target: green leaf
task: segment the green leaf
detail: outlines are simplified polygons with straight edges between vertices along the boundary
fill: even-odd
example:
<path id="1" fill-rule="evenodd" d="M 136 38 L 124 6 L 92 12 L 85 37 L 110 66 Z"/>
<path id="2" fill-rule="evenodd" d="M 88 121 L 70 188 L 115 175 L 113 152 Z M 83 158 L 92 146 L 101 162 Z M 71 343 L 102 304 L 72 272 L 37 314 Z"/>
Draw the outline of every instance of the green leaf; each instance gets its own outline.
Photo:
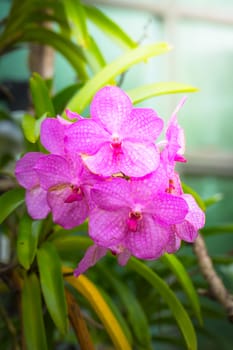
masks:
<path id="1" fill-rule="evenodd" d="M 137 47 L 137 43 L 132 39 L 113 21 L 103 13 L 103 12 L 96 8 L 92 6 L 86 6 L 88 5 L 84 6 L 89 20 L 91 20 L 96 26 L 100 28 L 102 32 L 106 34 L 110 39 L 114 41 L 118 44 L 125 49 L 131 49 Z"/>
<path id="2" fill-rule="evenodd" d="M 84 7 L 80 2 L 79 0 L 74 1 L 72 0 L 66 0 L 64 1 L 64 5 L 66 12 L 67 18 L 72 21 L 72 32 L 78 44 L 82 47 L 88 47 L 89 40 L 89 36 L 87 28 L 86 19 L 86 15 Z"/>
<path id="3" fill-rule="evenodd" d="M 90 67 L 93 72 L 96 73 L 100 71 L 106 64 L 106 62 L 102 53 L 96 43 L 92 37 L 90 37 L 89 40 L 89 44 L 87 49 L 83 49 L 83 52 Z"/>
<path id="4" fill-rule="evenodd" d="M 185 194 L 186 193 L 191 194 L 194 198 L 199 206 L 203 211 L 206 211 L 206 207 L 204 202 L 200 196 L 199 194 L 186 184 L 183 181 L 182 184 L 182 188 Z"/>
<path id="5" fill-rule="evenodd" d="M 183 265 L 175 255 L 165 254 L 164 254 L 161 259 L 172 271 L 175 275 L 181 284 L 183 288 L 184 291 L 189 299 L 192 306 L 194 312 L 201 325 L 203 323 L 198 295 L 194 287 L 191 279 Z"/>
<path id="6" fill-rule="evenodd" d="M 156 83 L 144 85 L 134 89 L 128 90 L 127 93 L 130 97 L 133 103 L 136 104 L 142 101 L 156 96 L 168 94 L 184 93 L 194 92 L 198 91 L 198 89 L 192 86 L 181 83 L 173 82 L 158 82 L 160 83 Z"/>
<path id="7" fill-rule="evenodd" d="M 223 225 L 212 226 L 208 227 L 208 226 L 202 229 L 201 228 L 201 232 L 205 235 L 203 236 L 210 236 L 218 234 L 223 234 L 228 233 L 232 234 L 233 232 L 233 224 L 231 223 L 227 224 L 223 224 Z"/>
<path id="8" fill-rule="evenodd" d="M 106 66 L 84 85 L 84 87 L 72 98 L 67 107 L 68 108 L 78 113 L 82 112 L 91 100 L 94 95 L 99 89 L 107 84 L 111 81 L 118 75 L 127 70 L 128 68 L 137 63 L 145 60 L 149 58 L 169 51 L 170 49 L 169 45 L 165 43 L 159 43 L 143 46 L 141 46 L 131 50 L 118 58 L 111 63 Z"/>
<path id="9" fill-rule="evenodd" d="M 24 202 L 25 193 L 24 189 L 20 188 L 16 188 L 9 191 L 0 196 L 0 209 L 1 207 L 0 214 L 0 224 L 20 205 Z"/>
<path id="10" fill-rule="evenodd" d="M 32 219 L 25 213 L 23 217 L 21 219 L 19 225 L 19 227 L 17 239 L 17 256 L 20 264 L 27 270 L 29 269 L 35 257 L 38 240 L 40 231 L 38 224 L 37 226 L 38 221 L 32 221 Z"/>
<path id="11" fill-rule="evenodd" d="M 35 130 L 35 126 L 36 122 L 35 118 L 31 115 L 27 113 L 25 114 L 24 115 L 22 121 L 22 126 L 25 138 L 30 142 L 33 143 L 37 142 L 36 141 Z"/>
<path id="12" fill-rule="evenodd" d="M 133 331 L 136 342 L 138 346 L 143 346 L 147 349 L 151 349 L 151 338 L 149 330 L 150 330 L 148 322 L 145 314 L 141 306 L 136 298 L 129 288 L 123 283 L 119 280 L 108 270 L 102 265 L 97 265 L 97 267 L 105 278 L 110 284 L 112 288 L 114 288 L 123 304 L 126 311 L 126 316 L 131 328 Z"/>
<path id="13" fill-rule="evenodd" d="M 77 263 L 77 255 L 79 251 L 85 251 L 92 243 L 92 242 L 88 237 L 74 236 L 69 236 L 68 237 L 66 233 L 63 235 L 59 235 L 56 239 L 56 233 L 53 238 L 52 241 L 61 259 L 65 261 L 72 261 L 76 263 Z"/>
<path id="14" fill-rule="evenodd" d="M 195 331 L 191 321 L 186 311 L 176 296 L 166 283 L 154 272 L 151 269 L 141 262 L 134 258 L 131 258 L 127 266 L 135 271 L 150 283 L 161 295 L 164 300 L 168 305 L 183 335 L 189 350 L 197 350 L 197 341 Z"/>
<path id="15" fill-rule="evenodd" d="M 25 32 L 20 39 L 21 42 L 37 42 L 41 44 L 48 45 L 52 47 L 57 51 L 61 53 L 69 62 L 72 66 L 81 80 L 85 80 L 88 79 L 88 75 L 86 71 L 85 64 L 85 58 L 83 54 L 81 49 L 75 44 L 71 41 L 52 31 L 44 28 L 37 28 L 32 27 Z"/>
<path id="16" fill-rule="evenodd" d="M 224 196 L 223 195 L 222 193 L 217 193 L 212 196 L 204 200 L 205 206 L 208 207 L 213 205 L 217 203 L 222 200 Z"/>
<path id="17" fill-rule="evenodd" d="M 39 282 L 35 273 L 25 277 L 22 293 L 22 317 L 25 340 L 28 349 L 39 350 L 48 350 L 47 344 L 44 325 L 43 316 L 43 312 L 41 298 L 40 287 Z"/>
<path id="18" fill-rule="evenodd" d="M 37 254 L 37 258 L 40 277 L 41 286 L 46 305 L 53 320 L 55 324 L 59 330 L 63 335 L 67 332 L 68 326 L 67 309 L 65 296 L 64 289 L 63 279 L 61 269 L 61 263 L 58 255 L 54 246 L 50 242 L 45 242 L 38 250 Z"/>
<path id="19" fill-rule="evenodd" d="M 51 117 L 54 117 L 55 115 L 54 107 L 53 106 L 46 83 L 38 73 L 33 73 L 33 75 L 30 79 L 30 89 L 32 96 L 33 102 L 35 109 L 37 117 L 39 118 L 46 114 Z"/>
<path id="20" fill-rule="evenodd" d="M 53 104 L 55 109 L 55 114 L 62 114 L 68 102 L 73 96 L 82 86 L 84 84 L 76 83 L 67 87 L 60 91 L 55 95 L 53 96 L 52 101 Z"/>

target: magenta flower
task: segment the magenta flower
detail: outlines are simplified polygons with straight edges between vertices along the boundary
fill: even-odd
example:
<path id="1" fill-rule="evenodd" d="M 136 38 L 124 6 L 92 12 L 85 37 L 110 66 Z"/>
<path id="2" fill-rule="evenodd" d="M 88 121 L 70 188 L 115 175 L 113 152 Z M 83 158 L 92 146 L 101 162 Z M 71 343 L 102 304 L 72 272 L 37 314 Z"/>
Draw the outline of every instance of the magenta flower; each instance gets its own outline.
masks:
<path id="1" fill-rule="evenodd" d="M 20 185 L 26 189 L 26 205 L 29 213 L 32 218 L 37 219 L 42 219 L 46 217 L 50 211 L 47 201 L 47 193 L 40 185 L 39 177 L 34 169 L 36 163 L 43 155 L 43 153 L 35 152 L 30 152 L 26 154 L 21 159 L 17 161 L 15 170 L 15 174 L 18 181 Z"/>
<path id="2" fill-rule="evenodd" d="M 152 109 L 146 108 L 133 108 L 132 104 L 129 98 L 120 88 L 113 86 L 107 86 L 97 92 L 92 101 L 90 110 L 92 118 L 81 120 L 75 123 L 67 130 L 66 145 L 69 152 L 81 154 L 82 158 L 84 162 L 91 172 L 105 176 L 109 176 L 116 173 L 123 172 L 125 175 L 138 177 L 143 176 L 155 170 L 159 164 L 159 154 L 154 142 L 162 130 L 163 122 Z"/>
<path id="3" fill-rule="evenodd" d="M 112 180 L 96 186 L 91 190 L 91 197 L 97 206 L 90 211 L 89 232 L 90 236 L 97 245 L 111 249 L 111 247 L 123 247 L 136 257 L 144 259 L 153 259 L 157 258 L 163 254 L 168 240 L 168 226 L 173 224 L 180 223 L 183 221 L 188 211 L 188 207 L 184 199 L 177 196 L 166 193 L 152 192 L 145 181 L 128 181 L 116 178 Z"/>
<path id="4" fill-rule="evenodd" d="M 87 217 L 89 213 L 89 196 L 90 188 L 95 180 L 94 177 L 83 165 L 81 160 L 78 156 L 75 161 L 59 155 L 52 155 L 45 155 L 39 159 L 34 168 L 38 176 L 41 186 L 47 193 L 47 201 L 52 213 L 54 222 L 68 229 L 72 228 L 82 223 Z"/>

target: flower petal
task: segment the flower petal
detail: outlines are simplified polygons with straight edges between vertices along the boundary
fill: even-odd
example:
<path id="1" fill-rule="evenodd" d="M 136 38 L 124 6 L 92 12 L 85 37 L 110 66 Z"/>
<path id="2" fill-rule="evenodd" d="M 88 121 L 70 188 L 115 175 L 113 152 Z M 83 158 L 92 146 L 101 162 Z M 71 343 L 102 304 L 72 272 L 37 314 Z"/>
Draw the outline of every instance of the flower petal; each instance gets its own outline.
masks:
<path id="1" fill-rule="evenodd" d="M 124 120 L 130 113 L 132 108 L 132 104 L 130 99 L 126 93 L 119 88 L 115 86 L 106 86 L 97 92 L 93 99 L 90 107 L 90 111 L 92 118 L 99 122 L 101 122 L 104 126 L 110 133 L 119 131 L 120 127 Z"/>
<path id="2" fill-rule="evenodd" d="M 108 249 L 94 244 L 87 249 L 83 258 L 79 263 L 77 267 L 74 271 L 74 276 L 77 277 L 85 272 L 91 267 L 95 265 L 102 257 L 106 255 Z"/>
<path id="3" fill-rule="evenodd" d="M 84 196 L 82 200 L 74 201 L 71 203 L 65 203 L 65 201 L 72 193 L 71 189 L 68 187 L 59 188 L 55 190 L 49 191 L 47 197 L 48 203 L 51 208 L 52 213 L 54 222 L 60 225 L 66 229 L 70 229 L 83 223 L 87 217 L 89 212 L 89 208 L 87 200 Z"/>
<path id="4" fill-rule="evenodd" d="M 37 173 L 39 177 L 40 183 L 43 188 L 47 190 L 51 187 L 54 186 L 61 184 L 67 184 L 71 183 L 71 175 L 69 163 L 62 157 L 58 155 L 54 155 L 50 154 L 52 155 L 45 155 L 39 159 L 39 160 L 34 168 Z"/>
<path id="5" fill-rule="evenodd" d="M 89 170 L 95 174 L 101 175 L 104 176 L 110 176 L 113 174 L 120 172 L 119 163 L 119 158 L 115 157 L 109 143 L 106 143 L 102 145 L 101 144 L 100 148 L 97 153 L 91 156 L 85 156 L 87 155 L 82 156 L 83 161 Z"/>
<path id="6" fill-rule="evenodd" d="M 89 234 L 90 236 L 96 244 L 108 248 L 118 244 L 124 238 L 126 231 L 126 225 L 128 210 L 123 210 L 112 212 L 106 211 L 99 208 L 96 208 L 90 212 L 89 225 Z"/>
<path id="7" fill-rule="evenodd" d="M 107 210 L 112 211 L 120 209 L 124 207 L 130 207 L 132 203 L 131 197 L 130 186 L 129 182 L 124 179 L 116 178 L 112 178 L 112 179 L 97 185 L 91 191 L 91 198 L 99 208 Z"/>
<path id="8" fill-rule="evenodd" d="M 188 212 L 188 206 L 185 200 L 181 197 L 166 193 L 161 193 L 163 194 L 158 194 L 154 199 L 154 203 L 155 209 L 154 214 L 158 220 L 161 224 L 163 223 L 167 225 L 175 224 L 180 223 L 184 220 Z"/>
<path id="9" fill-rule="evenodd" d="M 27 189 L 30 189 L 36 185 L 39 184 L 39 179 L 37 174 L 33 168 L 38 160 L 43 156 L 44 156 L 44 154 L 39 152 L 30 152 L 26 154 L 25 154 L 21 159 L 16 162 L 15 175 L 20 185 Z"/>
<path id="10" fill-rule="evenodd" d="M 43 219 L 47 216 L 50 211 L 50 209 L 47 202 L 47 192 L 40 187 L 41 186 L 36 186 L 30 190 L 26 191 L 26 203 L 29 215 L 34 219 L 39 220 L 39 219 Z"/>
<path id="11" fill-rule="evenodd" d="M 110 139 L 109 134 L 105 131 L 103 127 L 96 122 L 90 119 L 83 119 L 72 124 L 67 131 L 65 139 L 65 145 L 68 152 L 73 153 L 78 153 L 93 154 L 97 152 L 102 144 Z"/>
<path id="12" fill-rule="evenodd" d="M 42 122 L 41 126 L 41 130 L 40 139 L 43 146 L 50 152 L 56 154 L 61 154 L 61 155 L 65 153 L 64 146 L 64 141 L 65 131 L 69 126 L 70 124 L 66 122 L 66 123 L 61 122 L 61 118 L 47 118 Z"/>
<path id="13" fill-rule="evenodd" d="M 128 232 L 124 242 L 126 246 L 131 253 L 133 255 L 141 259 L 156 259 L 160 257 L 164 253 L 168 238 L 168 234 L 167 229 L 157 224 L 150 215 L 143 215 L 143 219 L 138 223 L 138 228 L 136 232 Z"/>
<path id="14" fill-rule="evenodd" d="M 130 141 L 125 141 L 122 145 L 123 155 L 121 158 L 121 162 L 119 166 L 121 171 L 126 175 L 134 177 L 141 177 L 152 172 L 156 170 L 159 164 L 159 154 L 156 148 L 153 144 L 148 144 L 134 143 Z"/>
<path id="15" fill-rule="evenodd" d="M 163 124 L 164 124 L 162 119 L 158 117 L 157 113 L 153 109 L 147 108 L 133 108 L 130 115 L 124 121 L 121 127 L 120 133 L 125 139 L 132 140 L 134 139 L 138 142 L 154 142 L 161 132 L 163 128 Z"/>
<path id="16" fill-rule="evenodd" d="M 168 242 L 166 246 L 166 252 L 170 254 L 174 253 L 179 249 L 181 244 L 181 239 L 177 236 L 177 232 L 176 227 L 177 226 L 179 225 L 172 225 L 168 228 L 169 235 Z"/>

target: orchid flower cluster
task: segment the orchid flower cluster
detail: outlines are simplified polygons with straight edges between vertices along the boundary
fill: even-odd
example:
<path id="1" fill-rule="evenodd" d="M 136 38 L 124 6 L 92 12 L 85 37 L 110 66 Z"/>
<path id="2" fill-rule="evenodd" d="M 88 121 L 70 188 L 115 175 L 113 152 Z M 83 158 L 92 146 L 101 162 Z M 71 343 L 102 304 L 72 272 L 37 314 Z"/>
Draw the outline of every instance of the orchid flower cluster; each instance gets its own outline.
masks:
<path id="1" fill-rule="evenodd" d="M 75 228 L 89 218 L 89 235 L 94 243 L 87 251 L 74 272 L 76 276 L 84 272 L 106 254 L 108 250 L 118 257 L 119 264 L 124 265 L 131 256 L 143 259 L 157 259 L 166 252 L 172 253 L 178 250 L 182 241 L 193 242 L 198 234 L 198 230 L 203 227 L 205 219 L 204 214 L 191 195 L 183 193 L 179 176 L 175 171 L 176 161 L 184 162 L 184 133 L 177 120 L 177 114 L 186 99 L 182 100 L 172 115 L 165 132 L 165 141 L 155 143 L 164 128 L 163 121 L 152 108 L 135 108 L 127 94 L 117 86 L 106 86 L 96 93 L 90 106 L 90 118 L 85 118 L 67 109 L 67 118 L 46 118 L 41 124 L 41 143 L 49 153 L 29 152 L 17 161 L 15 173 L 19 184 L 26 189 L 26 205 L 30 216 L 35 219 L 44 219 L 51 211 L 54 222 L 67 229 Z"/>

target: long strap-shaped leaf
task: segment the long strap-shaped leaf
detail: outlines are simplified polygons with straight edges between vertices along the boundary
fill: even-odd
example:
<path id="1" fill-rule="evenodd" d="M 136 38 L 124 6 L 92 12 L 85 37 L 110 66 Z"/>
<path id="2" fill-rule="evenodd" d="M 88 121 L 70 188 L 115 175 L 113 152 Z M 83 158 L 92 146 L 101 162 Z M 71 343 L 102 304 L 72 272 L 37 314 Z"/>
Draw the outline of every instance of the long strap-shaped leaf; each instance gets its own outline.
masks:
<path id="1" fill-rule="evenodd" d="M 127 93 L 131 98 L 132 102 L 135 104 L 155 96 L 163 95 L 167 94 L 184 93 L 196 92 L 198 89 L 190 85 L 185 84 L 176 82 L 160 82 L 158 83 L 148 84 L 132 89 L 128 90 Z"/>
<path id="2" fill-rule="evenodd" d="M 150 283 L 161 295 L 165 301 L 166 301 L 176 320 L 183 335 L 189 350 L 197 350 L 197 341 L 195 331 L 191 321 L 186 311 L 176 296 L 169 287 L 159 276 L 143 263 L 134 258 L 131 258 L 127 266 L 134 270 Z"/>
<path id="3" fill-rule="evenodd" d="M 80 275 L 77 279 L 73 276 L 66 276 L 65 279 L 69 283 L 81 293 L 89 302 L 103 323 L 106 329 L 114 344 L 116 350 L 131 350 L 131 347 L 122 330 L 119 324 L 109 308 L 95 285 L 86 277 L 84 275 Z M 63 273 L 67 274 L 68 273 L 72 273 L 72 269 L 63 266 Z"/>
<path id="4" fill-rule="evenodd" d="M 187 272 L 183 265 L 178 258 L 174 255 L 168 254 L 164 254 L 164 255 L 161 259 L 172 271 L 176 276 L 182 286 L 184 291 L 189 299 L 194 312 L 201 325 L 203 323 L 201 313 L 200 305 L 197 293 L 194 287 L 190 277 Z"/>
<path id="5" fill-rule="evenodd" d="M 106 66 L 90 80 L 85 84 L 83 88 L 78 91 L 70 101 L 67 108 L 78 113 L 82 112 L 91 100 L 94 94 L 102 87 L 110 82 L 118 75 L 125 71 L 134 64 L 144 61 L 149 58 L 158 55 L 168 52 L 172 48 L 166 43 L 157 43 L 138 47 L 129 51 L 122 55 L 111 63 Z"/>

